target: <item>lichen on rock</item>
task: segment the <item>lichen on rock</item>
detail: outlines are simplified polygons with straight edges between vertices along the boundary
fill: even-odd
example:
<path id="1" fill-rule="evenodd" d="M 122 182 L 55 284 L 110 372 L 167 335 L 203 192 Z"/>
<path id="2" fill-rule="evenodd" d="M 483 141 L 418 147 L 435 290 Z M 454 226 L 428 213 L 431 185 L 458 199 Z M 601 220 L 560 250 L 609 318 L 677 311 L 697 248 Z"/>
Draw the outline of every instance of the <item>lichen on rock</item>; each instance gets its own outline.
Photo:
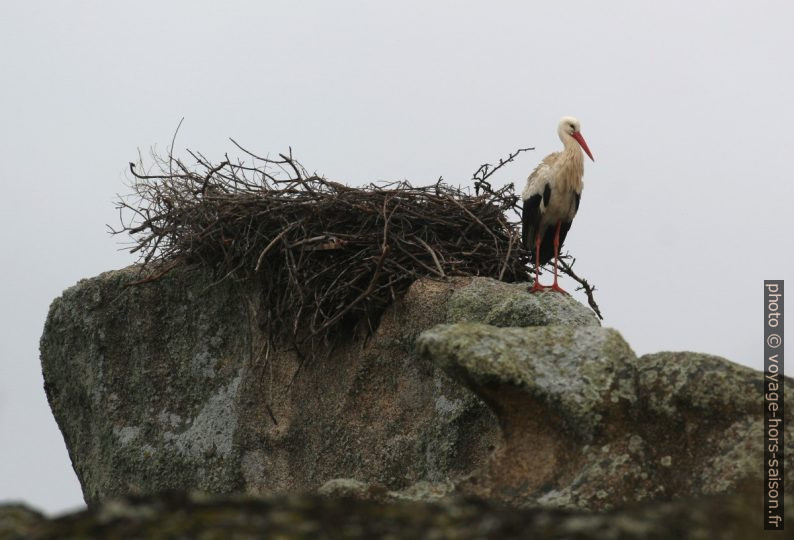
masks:
<path id="1" fill-rule="evenodd" d="M 471 278 L 470 285 L 455 290 L 451 295 L 447 304 L 447 323 L 467 322 L 478 322 L 500 327 L 555 326 L 600 326 L 599 320 L 592 311 L 567 295 L 553 294 L 534 294 L 529 292 L 527 283 L 506 283 L 487 278 Z"/>
<path id="2" fill-rule="evenodd" d="M 484 390 L 490 386 L 506 384 L 519 388 L 530 398 L 562 417 L 569 427 L 584 437 L 599 429 L 604 415 L 616 408 L 618 402 L 632 403 L 636 400 L 633 363 L 636 358 L 630 348 L 616 331 L 593 326 L 576 327 L 560 326 L 505 328 L 473 323 L 461 323 L 452 325 L 440 325 L 422 334 L 417 344 L 419 352 L 450 374 L 493 403 L 496 409 L 504 408 L 499 402 L 499 392 Z"/>
<path id="3" fill-rule="evenodd" d="M 761 431 L 762 374 L 718 357 L 694 353 L 663 353 L 637 358 L 615 330 L 591 326 L 558 326 L 507 328 L 471 323 L 439 325 L 423 333 L 416 342 L 420 354 L 477 394 L 493 409 L 501 425 L 502 439 L 486 465 L 459 487 L 463 492 L 500 499 L 515 505 L 536 504 L 573 508 L 607 509 L 638 501 L 729 492 L 749 482 L 759 482 L 763 452 Z M 787 454 L 787 466 L 794 465 Z"/>
<path id="4" fill-rule="evenodd" d="M 380 501 L 426 501 L 458 495 L 475 496 L 516 506 L 604 510 L 632 503 L 727 493 L 758 480 L 763 453 L 761 432 L 761 374 L 717 357 L 693 353 L 661 353 L 638 358 L 616 330 L 601 327 L 591 311 L 569 297 L 552 293 L 530 294 L 526 286 L 477 277 L 417 280 L 383 315 L 367 339 L 343 339 L 325 356 L 306 363 L 290 346 L 275 346 L 264 330 L 261 292 L 253 283 L 216 282 L 209 271 L 178 269 L 159 281 L 131 287 L 139 274 L 132 267 L 79 282 L 52 303 L 40 345 L 46 393 L 65 440 L 87 502 L 94 503 L 116 496 L 173 490 L 258 496 L 319 490 L 331 497 L 349 496 Z"/>
<path id="5" fill-rule="evenodd" d="M 480 539 L 548 539 L 699 540 L 709 538 L 740 540 L 763 537 L 758 491 L 743 491 L 719 496 L 650 503 L 602 513 L 544 508 L 515 509 L 480 500 L 446 499 L 435 501 L 380 501 L 346 497 L 331 497 L 306 494 L 259 497 L 223 497 L 198 494 L 176 494 L 120 499 L 104 502 L 80 512 L 50 519 L 25 508 L 0 506 L 0 538 L 33 538 L 44 540 L 67 538 L 103 539 L 116 538 L 232 538 L 239 539 L 280 538 L 291 539 L 342 538 L 359 539 L 382 538 L 405 539 L 428 538 L 469 540 Z M 785 520 L 794 521 L 794 506 L 787 505 Z"/>

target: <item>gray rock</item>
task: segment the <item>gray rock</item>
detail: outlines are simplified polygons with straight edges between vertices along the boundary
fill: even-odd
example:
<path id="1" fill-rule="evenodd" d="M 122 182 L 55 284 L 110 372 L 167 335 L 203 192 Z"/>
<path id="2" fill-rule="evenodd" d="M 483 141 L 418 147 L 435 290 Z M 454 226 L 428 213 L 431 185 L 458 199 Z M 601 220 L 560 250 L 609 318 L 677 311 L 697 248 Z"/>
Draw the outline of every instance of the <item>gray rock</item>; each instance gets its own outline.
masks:
<path id="1" fill-rule="evenodd" d="M 201 271 L 177 271 L 157 282 L 130 286 L 140 276 L 133 267 L 81 281 L 52 303 L 40 345 L 46 392 L 88 503 L 120 495 L 196 489 L 214 494 L 318 491 L 334 498 L 351 495 L 381 501 L 427 501 L 459 494 L 483 496 L 518 506 L 539 505 L 567 508 L 608 509 L 635 502 L 726 493 L 759 479 L 761 458 L 761 374 L 715 357 L 690 353 L 662 353 L 637 359 L 616 331 L 602 328 L 589 310 L 567 297 L 551 293 L 529 295 L 525 285 L 500 283 L 485 278 L 418 281 L 384 314 L 374 334 L 364 341 L 344 340 L 325 357 L 306 363 L 289 347 L 275 348 L 263 331 L 262 291 L 252 284 L 225 282 L 213 286 L 214 276 Z M 785 465 L 794 470 L 789 454 Z"/>
<path id="2" fill-rule="evenodd" d="M 416 346 L 420 353 L 479 394 L 497 411 L 509 408 L 498 393 L 488 392 L 488 387 L 509 385 L 562 418 L 566 425 L 583 437 L 589 437 L 601 427 L 605 415 L 618 408 L 625 409 L 636 400 L 634 382 L 636 357 L 630 348 L 615 330 L 591 326 L 561 326 L 506 328 L 474 323 L 460 323 L 452 325 L 439 325 L 421 335 Z"/>
<path id="3" fill-rule="evenodd" d="M 20 527 L 9 527 L 3 519 L 4 509 L 0 505 L 0 539 L 34 538 L 42 540 L 69 538 L 99 539 L 144 538 L 229 538 L 242 539 L 277 538 L 301 539 L 328 538 L 368 539 L 373 538 L 413 539 L 420 538 L 472 540 L 477 539 L 548 539 L 699 540 L 703 539 L 742 540 L 763 537 L 760 505 L 761 493 L 752 491 L 693 500 L 687 499 L 664 503 L 655 502 L 618 511 L 599 513 L 538 508 L 512 509 L 474 500 L 447 499 L 436 502 L 370 501 L 346 497 L 334 498 L 306 495 L 259 497 L 210 497 L 202 495 L 173 495 L 108 501 L 80 512 L 49 520 L 28 510 L 33 518 Z M 790 524 L 794 519 L 794 505 L 788 505 L 784 515 Z M 770 537 L 779 538 L 781 533 L 770 533 Z"/>
<path id="4" fill-rule="evenodd" d="M 440 483 L 464 477 L 485 460 L 498 437 L 498 426 L 490 410 L 473 394 L 450 380 L 443 371 L 415 356 L 412 343 L 420 332 L 449 319 L 447 304 L 455 291 L 487 286 L 488 279 L 418 280 L 403 298 L 383 315 L 380 326 L 367 342 L 344 342 L 325 358 L 304 365 L 291 348 L 272 349 L 261 329 L 260 291 L 253 285 L 227 282 L 212 286 L 215 277 L 204 271 L 175 271 L 159 281 L 130 287 L 139 277 L 136 266 L 79 282 L 52 303 L 41 341 L 41 356 L 47 396 L 63 435 L 87 501 L 93 502 L 110 496 L 175 489 L 197 489 L 214 493 L 259 493 L 316 489 L 332 478 L 350 477 L 397 492 L 422 481 Z M 493 285 L 504 302 L 508 289 L 526 297 L 525 287 Z M 455 302 L 465 312 L 465 300 Z"/>
<path id="5" fill-rule="evenodd" d="M 691 497 L 733 491 L 744 484 L 760 483 L 763 459 L 761 374 L 717 357 L 693 353 L 662 353 L 637 359 L 616 331 L 594 327 L 559 327 L 498 328 L 488 325 L 463 323 L 438 326 L 420 335 L 416 347 L 427 358 L 477 394 L 496 412 L 502 431 L 502 440 L 486 465 L 457 487 L 463 492 L 502 500 L 516 505 L 537 504 L 556 507 L 608 509 L 643 500 Z M 786 467 L 794 466 L 791 456 L 786 454 Z M 790 427 L 786 437 L 794 435 Z"/>
<path id="6" fill-rule="evenodd" d="M 374 488 L 363 482 L 354 479 L 346 478 L 338 478 L 327 481 L 317 490 L 317 494 L 328 497 L 350 497 L 364 499 L 368 499 L 383 494 L 386 490 L 382 488 Z"/>
<path id="7" fill-rule="evenodd" d="M 660 433 L 667 433 L 658 447 L 668 460 L 667 468 L 674 470 L 691 461 L 693 457 L 704 460 L 707 465 L 691 470 L 691 476 L 681 478 L 685 490 L 719 493 L 729 490 L 760 471 L 764 448 L 762 415 L 764 399 L 763 373 L 731 362 L 717 356 L 690 352 L 661 352 L 640 357 L 638 364 L 638 384 L 645 421 L 656 425 Z M 785 402 L 794 403 L 794 380 L 785 377 Z M 794 436 L 794 426 L 788 420 L 785 438 L 790 441 Z M 787 471 L 794 465 L 794 454 L 788 452 L 785 457 Z M 681 452 L 682 447 L 688 449 L 688 455 Z M 702 447 L 692 443 L 702 440 Z M 789 476 L 787 486 L 794 486 Z"/>
<path id="8" fill-rule="evenodd" d="M 424 481 L 420 481 L 401 490 L 389 491 L 382 486 L 372 485 L 350 478 L 331 479 L 317 490 L 317 494 L 328 497 L 350 497 L 364 500 L 387 501 L 434 501 L 444 499 L 455 492 L 456 486 L 450 481 L 436 483 Z"/>
<path id="9" fill-rule="evenodd" d="M 32 538 L 34 532 L 45 520 L 45 516 L 39 512 L 19 503 L 8 503 L 0 505 L 0 539 L 4 540 Z"/>
<path id="10" fill-rule="evenodd" d="M 679 418 L 681 409 L 698 411 L 702 414 L 721 414 L 732 417 L 737 415 L 757 412 L 763 405 L 763 381 L 758 371 L 728 361 L 718 356 L 689 352 L 661 352 L 640 357 L 638 364 L 638 383 L 642 388 L 645 405 L 649 411 L 668 418 Z M 791 388 L 787 387 L 786 397 L 794 396 Z"/>
<path id="11" fill-rule="evenodd" d="M 138 493 L 189 486 L 217 493 L 229 493 L 239 489 L 239 455 L 233 447 L 238 428 L 238 395 L 246 365 L 239 360 L 250 356 L 250 337 L 243 324 L 248 318 L 246 305 L 232 286 L 206 288 L 212 277 L 201 273 L 167 277 L 160 283 L 129 287 L 139 276 L 133 267 L 79 282 L 52 303 L 41 341 L 41 358 L 47 396 L 63 434 L 86 499 L 90 503 L 109 494 Z"/>
<path id="12" fill-rule="evenodd" d="M 451 295 L 448 302 L 446 322 L 479 322 L 501 327 L 547 326 L 555 325 L 572 326 L 599 326 L 600 322 L 592 311 L 569 296 L 553 292 L 529 293 L 527 283 L 506 283 L 487 278 L 473 278 L 470 285 L 456 290 Z"/>

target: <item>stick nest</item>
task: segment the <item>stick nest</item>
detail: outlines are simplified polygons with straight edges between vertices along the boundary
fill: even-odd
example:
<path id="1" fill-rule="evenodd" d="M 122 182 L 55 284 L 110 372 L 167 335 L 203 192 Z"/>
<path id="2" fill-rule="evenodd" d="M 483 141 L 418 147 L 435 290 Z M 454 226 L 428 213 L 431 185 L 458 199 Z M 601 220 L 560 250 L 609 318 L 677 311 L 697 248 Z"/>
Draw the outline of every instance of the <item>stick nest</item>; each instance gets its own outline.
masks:
<path id="1" fill-rule="evenodd" d="M 308 173 L 290 154 L 274 159 L 262 158 L 245 150 L 253 159 L 253 165 L 227 160 L 215 165 L 201 155 L 191 153 L 198 165 L 189 168 L 175 158 L 160 159 L 153 155 L 159 174 L 141 174 L 131 162 L 133 194 L 119 199 L 122 227 L 113 233 L 128 232 L 134 241 L 130 251 L 139 253 L 149 275 L 138 283 L 155 280 L 180 265 L 201 265 L 215 270 L 217 282 L 227 279 L 255 280 L 263 284 L 263 306 L 270 336 L 300 345 L 313 345 L 362 322 L 371 330 L 386 307 L 406 291 L 413 281 L 422 277 L 485 276 L 509 282 L 528 281 L 528 254 L 521 246 L 519 226 L 506 217 L 517 201 L 512 186 L 474 196 L 441 181 L 427 187 L 415 187 L 406 182 L 351 188 Z"/>

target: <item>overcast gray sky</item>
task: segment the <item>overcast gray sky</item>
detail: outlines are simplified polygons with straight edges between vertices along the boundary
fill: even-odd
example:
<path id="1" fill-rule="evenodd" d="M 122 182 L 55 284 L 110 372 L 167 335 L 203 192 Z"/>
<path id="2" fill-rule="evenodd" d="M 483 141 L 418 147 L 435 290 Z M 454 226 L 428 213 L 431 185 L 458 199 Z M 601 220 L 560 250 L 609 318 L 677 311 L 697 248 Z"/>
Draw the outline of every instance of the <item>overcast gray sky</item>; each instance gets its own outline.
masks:
<path id="1" fill-rule="evenodd" d="M 154 144 L 165 149 L 181 117 L 185 116 L 176 149 L 194 148 L 215 159 L 236 151 L 228 136 L 261 153 L 283 151 L 290 144 L 306 167 L 348 184 L 404 178 L 421 185 L 439 178 L 466 185 L 477 166 L 525 145 L 537 147 L 504 170 L 495 183 L 523 182 L 538 160 L 561 146 L 554 130 L 561 115 L 576 115 L 597 161 L 586 164 L 583 200 L 566 245 L 578 258 L 577 269 L 598 286 L 597 296 L 609 326 L 619 329 L 638 354 L 664 350 L 692 350 L 713 353 L 756 368 L 762 367 L 762 280 L 791 278 L 792 181 L 790 156 L 794 147 L 794 73 L 792 69 L 794 3 L 785 1 L 549 2 L 505 1 L 299 2 L 45 2 L 4 0 L 0 9 L 0 241 L 0 329 L 0 500 L 20 499 L 52 513 L 82 505 L 80 489 L 43 393 L 37 346 L 49 303 L 77 280 L 135 262 L 106 231 L 105 224 L 115 223 L 114 194 L 123 192 L 126 164 Z"/>

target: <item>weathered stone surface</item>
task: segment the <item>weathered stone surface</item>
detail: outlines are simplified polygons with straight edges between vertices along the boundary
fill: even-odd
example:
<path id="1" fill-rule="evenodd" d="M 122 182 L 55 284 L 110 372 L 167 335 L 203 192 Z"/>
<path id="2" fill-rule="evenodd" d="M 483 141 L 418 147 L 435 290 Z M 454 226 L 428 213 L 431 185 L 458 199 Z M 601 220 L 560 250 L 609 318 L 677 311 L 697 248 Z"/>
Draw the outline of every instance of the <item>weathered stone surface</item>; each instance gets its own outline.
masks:
<path id="1" fill-rule="evenodd" d="M 364 539 L 377 538 L 412 539 L 548 539 L 699 540 L 703 539 L 744 540 L 759 538 L 783 538 L 779 532 L 764 533 L 761 520 L 760 493 L 747 492 L 698 499 L 648 504 L 605 513 L 594 513 L 537 508 L 519 510 L 496 506 L 480 501 L 454 499 L 435 502 L 383 502 L 316 496 L 300 496 L 256 498 L 226 498 L 199 496 L 171 496 L 109 501 L 82 512 L 49 520 L 28 510 L 33 519 L 11 525 L 3 519 L 6 511 L 0 506 L 0 539 L 49 539 L 72 538 L 97 539 L 165 538 L 240 539 L 276 538 L 295 539 L 334 538 Z M 788 505 L 784 516 L 789 524 L 794 520 L 794 505 Z"/>
<path id="2" fill-rule="evenodd" d="M 528 286 L 524 283 L 509 284 L 486 278 L 474 278 L 469 286 L 457 289 L 451 296 L 447 305 L 447 322 L 478 322 L 500 327 L 548 326 L 554 325 L 573 326 L 600 326 L 599 322 L 593 311 L 579 303 L 570 296 L 553 293 L 533 294 L 528 292 Z"/>
<path id="3" fill-rule="evenodd" d="M 174 489 L 198 489 L 214 493 L 256 493 L 316 489 L 332 478 L 347 477 L 398 491 L 422 481 L 441 483 L 464 477 L 483 462 L 498 439 L 498 427 L 490 410 L 472 393 L 450 380 L 441 369 L 414 356 L 413 343 L 418 334 L 436 324 L 455 320 L 519 321 L 530 304 L 536 320 L 585 320 L 586 309 L 571 300 L 561 305 L 554 294 L 530 296 L 525 285 L 511 285 L 484 278 L 416 281 L 404 298 L 385 313 L 375 334 L 368 341 L 343 343 L 322 360 L 303 364 L 292 350 L 270 350 L 259 319 L 261 290 L 228 282 L 213 286 L 213 276 L 199 270 L 174 272 L 157 282 L 128 286 L 139 277 L 134 267 L 81 281 L 52 303 L 40 345 L 46 392 L 89 503 L 109 496 Z M 554 313 L 543 319 L 544 307 Z"/>
<path id="4" fill-rule="evenodd" d="M 586 308 L 554 292 L 530 295 L 524 286 L 483 279 L 420 280 L 384 314 L 376 331 L 366 340 L 344 341 L 324 358 L 305 363 L 290 349 L 271 349 L 262 330 L 260 291 L 250 284 L 213 283 L 213 277 L 200 271 L 178 271 L 158 282 L 129 287 L 138 277 L 133 267 L 80 282 L 52 303 L 41 344 L 46 391 L 89 503 L 118 495 L 195 489 L 216 494 L 318 491 L 334 500 L 349 496 L 375 503 L 435 500 L 461 494 L 479 496 L 515 505 L 603 510 L 635 503 L 732 492 L 747 483 L 757 486 L 761 468 L 761 374 L 715 357 L 690 353 L 659 353 L 638 359 L 616 331 L 602 328 Z M 569 513 L 575 523 L 591 519 Z M 789 454 L 785 465 L 794 471 Z"/>
<path id="5" fill-rule="evenodd" d="M 372 486 L 355 479 L 345 478 L 338 478 L 327 481 L 316 491 L 319 495 L 336 498 L 345 497 L 356 498 L 364 500 L 377 500 L 385 497 L 387 490 L 380 486 Z"/>
<path id="6" fill-rule="evenodd" d="M 584 327 L 554 326 L 518 328 L 503 328 L 475 323 L 460 323 L 451 325 L 440 325 L 422 334 L 417 344 L 419 352 L 478 393 L 497 410 L 497 415 L 513 406 L 500 399 L 501 395 L 490 396 L 489 387 L 508 385 L 519 389 L 531 399 L 546 406 L 564 421 L 568 427 L 582 436 L 589 436 L 601 427 L 605 415 L 619 407 L 625 408 L 636 400 L 634 384 L 636 356 L 616 331 L 593 326 Z"/>
<path id="7" fill-rule="evenodd" d="M 725 492 L 752 475 L 760 474 L 764 448 L 762 413 L 764 405 L 762 373 L 712 355 L 688 352 L 661 352 L 640 357 L 638 364 L 638 387 L 641 393 L 641 406 L 644 414 L 643 421 L 657 426 L 657 432 L 666 435 L 658 441 L 656 452 L 664 460 L 662 470 L 677 478 L 677 491 L 703 492 L 708 494 Z M 785 377 L 785 400 L 790 404 L 794 399 L 794 380 Z M 794 440 L 794 427 L 787 412 L 786 440 Z M 785 456 L 787 470 L 794 470 L 794 454 L 787 452 Z M 691 476 L 675 474 L 682 469 L 691 471 Z M 787 487 L 794 486 L 789 474 Z M 702 467 L 692 465 L 703 461 Z M 682 452 L 681 448 L 687 448 L 689 452 Z"/>
<path id="8" fill-rule="evenodd" d="M 32 536 L 31 532 L 35 529 L 42 526 L 45 521 L 44 515 L 22 504 L 14 503 L 0 505 L 0 540 L 20 539 L 31 538 Z"/>
<path id="9" fill-rule="evenodd" d="M 560 507 L 602 509 L 618 507 L 636 501 L 729 492 L 746 483 L 759 483 L 763 460 L 761 374 L 717 357 L 693 353 L 663 353 L 637 358 L 615 330 L 592 327 L 559 327 L 498 328 L 488 325 L 464 323 L 438 326 L 422 334 L 416 344 L 421 354 L 478 394 L 494 410 L 503 431 L 501 443 L 484 467 L 458 486 L 461 492 L 503 500 L 517 505 L 536 504 Z M 794 465 L 790 455 L 786 455 L 786 467 Z"/>
<path id="10" fill-rule="evenodd" d="M 41 342 L 41 358 L 47 396 L 67 445 L 86 500 L 92 502 L 106 495 L 192 487 L 218 493 L 228 493 L 239 489 L 239 458 L 234 441 L 238 428 L 237 398 L 247 366 L 239 360 L 250 355 L 250 338 L 243 326 L 247 320 L 246 304 L 229 286 L 205 289 L 211 278 L 198 272 L 183 280 L 168 276 L 161 284 L 127 287 L 139 277 L 133 267 L 79 282 L 52 303 Z"/>
<path id="11" fill-rule="evenodd" d="M 456 485 L 450 481 L 433 483 L 425 481 L 420 481 L 401 490 L 395 491 L 390 491 L 381 486 L 368 484 L 354 479 L 344 478 L 330 480 L 318 489 L 317 494 L 329 497 L 351 497 L 364 500 L 385 501 L 436 501 L 456 493 Z"/>

